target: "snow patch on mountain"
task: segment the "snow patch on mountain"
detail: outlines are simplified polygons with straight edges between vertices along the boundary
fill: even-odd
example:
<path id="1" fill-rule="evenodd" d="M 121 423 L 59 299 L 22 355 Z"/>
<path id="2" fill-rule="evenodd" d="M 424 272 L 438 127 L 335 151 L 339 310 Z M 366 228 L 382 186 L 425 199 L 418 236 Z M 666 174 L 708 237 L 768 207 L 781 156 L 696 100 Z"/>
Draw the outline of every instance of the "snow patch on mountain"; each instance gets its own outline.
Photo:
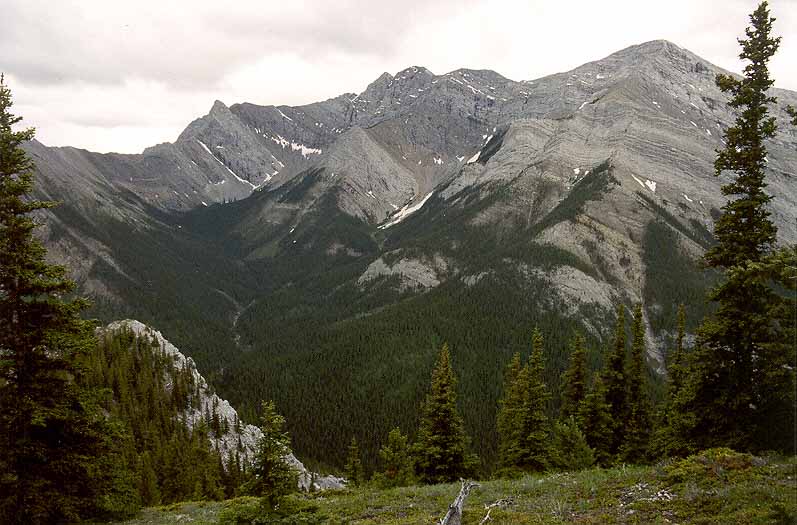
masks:
<path id="1" fill-rule="evenodd" d="M 413 205 L 407 204 L 400 210 L 394 214 L 388 222 L 378 227 L 380 229 L 385 229 L 402 221 L 410 215 L 423 207 L 423 206 L 432 195 L 433 192 L 429 192 L 419 203 Z"/>

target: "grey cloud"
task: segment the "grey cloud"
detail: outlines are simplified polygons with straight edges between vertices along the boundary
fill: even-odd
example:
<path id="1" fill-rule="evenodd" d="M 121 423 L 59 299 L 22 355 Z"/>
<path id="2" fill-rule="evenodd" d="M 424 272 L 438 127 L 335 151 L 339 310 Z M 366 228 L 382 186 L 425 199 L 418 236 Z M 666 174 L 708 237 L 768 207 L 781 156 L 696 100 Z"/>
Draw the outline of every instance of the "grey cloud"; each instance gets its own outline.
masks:
<path id="1" fill-rule="evenodd" d="M 13 21 L 0 34 L 0 67 L 6 68 L 28 84 L 46 85 L 76 82 L 119 84 L 130 78 L 155 80 L 181 89 L 206 88 L 215 85 L 227 73 L 268 54 L 289 53 L 308 60 L 323 60 L 326 56 L 340 54 L 391 57 L 400 48 L 402 35 L 419 17 L 440 16 L 463 8 L 472 2 L 447 1 L 438 3 L 416 0 L 379 5 L 375 2 L 360 1 L 338 2 L 295 2 L 284 8 L 277 3 L 260 2 L 247 6 L 204 5 L 188 3 L 178 10 L 172 2 L 144 2 L 141 10 L 119 9 L 118 4 L 103 2 L 43 2 L 35 0 L 9 0 L 4 18 Z"/>

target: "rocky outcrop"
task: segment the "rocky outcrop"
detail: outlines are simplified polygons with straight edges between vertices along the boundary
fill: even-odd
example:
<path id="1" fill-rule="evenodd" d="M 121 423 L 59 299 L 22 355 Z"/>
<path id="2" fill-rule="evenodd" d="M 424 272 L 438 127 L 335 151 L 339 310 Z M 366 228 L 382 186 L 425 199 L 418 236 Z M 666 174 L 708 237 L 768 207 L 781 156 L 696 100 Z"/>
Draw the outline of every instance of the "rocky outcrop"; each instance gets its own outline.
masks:
<path id="1" fill-rule="evenodd" d="M 197 424 L 209 413 L 215 413 L 221 421 L 226 422 L 227 432 L 218 435 L 211 431 L 209 436 L 212 444 L 219 452 L 225 467 L 235 452 L 239 453 L 241 461 L 251 463 L 254 459 L 258 443 L 262 436 L 261 430 L 257 426 L 241 423 L 236 411 L 228 402 L 215 394 L 203 376 L 199 373 L 193 360 L 185 355 L 165 338 L 160 332 L 136 320 L 123 320 L 111 323 L 100 330 L 109 332 L 128 330 L 140 337 L 144 337 L 156 340 L 162 352 L 172 357 L 177 368 L 191 370 L 199 392 L 199 402 L 197 406 L 185 410 L 177 416 L 190 428 Z M 345 479 L 332 476 L 323 476 L 310 471 L 291 453 L 285 460 L 293 466 L 299 475 L 298 484 L 302 490 L 318 490 L 337 489 L 345 486 Z"/>
<path id="2" fill-rule="evenodd" d="M 449 270 L 448 262 L 442 257 L 438 255 L 424 260 L 410 258 L 401 258 L 389 264 L 381 257 L 371 263 L 359 278 L 357 282 L 361 287 L 378 278 L 396 276 L 399 280 L 399 289 L 403 291 L 410 290 L 423 291 L 439 286 L 446 277 Z"/>

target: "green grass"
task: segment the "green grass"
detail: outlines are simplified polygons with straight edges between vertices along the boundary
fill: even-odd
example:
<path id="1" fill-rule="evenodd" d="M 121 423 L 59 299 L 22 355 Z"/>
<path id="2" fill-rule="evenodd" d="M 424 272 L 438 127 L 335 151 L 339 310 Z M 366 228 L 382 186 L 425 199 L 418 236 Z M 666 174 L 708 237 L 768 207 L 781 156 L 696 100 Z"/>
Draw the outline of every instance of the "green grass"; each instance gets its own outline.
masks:
<path id="1" fill-rule="evenodd" d="M 797 523 L 797 458 L 759 458 L 718 449 L 682 460 L 649 467 L 621 467 L 610 469 L 590 469 L 582 472 L 527 476 L 519 479 L 486 481 L 472 492 L 466 503 L 463 524 L 478 524 L 485 514 L 484 507 L 500 499 L 511 498 L 510 505 L 492 510 L 491 516 L 496 524 L 554 524 L 567 523 L 590 524 L 667 524 L 780 524 Z M 459 483 L 441 485 L 380 490 L 368 488 L 291 496 L 294 504 L 312 509 L 301 523 L 364 524 L 406 524 L 437 523 L 459 490 Z M 205 524 L 217 523 L 218 516 L 223 510 L 254 504 L 254 498 L 240 498 L 224 502 L 175 504 L 164 508 L 147 509 L 125 525 L 182 523 Z"/>

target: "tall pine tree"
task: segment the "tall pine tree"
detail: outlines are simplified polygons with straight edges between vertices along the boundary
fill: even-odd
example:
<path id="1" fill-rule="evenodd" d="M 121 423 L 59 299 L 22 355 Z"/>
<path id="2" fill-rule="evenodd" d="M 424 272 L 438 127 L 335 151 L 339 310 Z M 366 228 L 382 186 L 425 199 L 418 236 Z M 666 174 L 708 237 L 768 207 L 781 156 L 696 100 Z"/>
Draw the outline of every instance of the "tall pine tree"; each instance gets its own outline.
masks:
<path id="1" fill-rule="evenodd" d="M 365 476 L 361 458 L 361 453 L 355 437 L 353 436 L 348 448 L 347 459 L 345 467 L 345 476 L 350 486 L 360 486 L 365 480 Z"/>
<path id="2" fill-rule="evenodd" d="M 561 409 L 561 419 L 567 419 L 572 416 L 577 418 L 580 405 L 586 396 L 587 390 L 587 368 L 585 340 L 581 334 L 577 334 L 574 338 L 572 342 L 568 368 L 563 375 L 563 391 Z"/>
<path id="3" fill-rule="evenodd" d="M 132 480 L 123 481 L 115 478 L 122 461 L 114 443 L 116 428 L 108 423 L 99 410 L 95 393 L 81 386 L 82 362 L 94 344 L 92 325 L 78 316 L 87 303 L 81 300 L 66 300 L 65 296 L 74 289 L 74 283 L 65 278 L 65 268 L 45 263 L 45 248 L 32 236 L 36 224 L 31 214 L 55 205 L 30 198 L 33 187 L 33 163 L 20 145 L 34 137 L 33 129 L 15 131 L 11 128 L 22 119 L 10 113 L 12 102 L 10 91 L 0 75 L 0 523 L 59 523 L 126 509 L 123 495 L 133 493 Z"/>
<path id="4" fill-rule="evenodd" d="M 452 368 L 448 345 L 444 343 L 432 374 L 430 391 L 422 407 L 422 414 L 416 443 L 414 448 L 418 478 L 427 483 L 437 483 L 450 482 L 471 474 L 475 468 L 477 459 L 468 450 L 470 441 L 465 432 L 463 420 L 456 407 L 456 379 Z"/>
<path id="5" fill-rule="evenodd" d="M 547 404 L 550 399 L 550 394 L 544 381 L 544 339 L 539 329 L 535 328 L 532 337 L 532 351 L 529 363 L 529 383 L 527 403 L 525 408 L 522 445 L 525 455 L 522 461 L 523 470 L 544 471 L 549 465 L 550 450 L 548 441 L 550 432 L 549 422 L 546 413 Z"/>
<path id="6" fill-rule="evenodd" d="M 605 385 L 600 375 L 596 375 L 593 381 L 592 387 L 580 406 L 579 413 L 579 421 L 588 445 L 593 449 L 596 462 L 603 466 L 608 466 L 613 462 L 612 445 L 613 435 L 610 408 L 606 400 L 606 390 Z"/>
<path id="7" fill-rule="evenodd" d="M 277 411 L 273 401 L 262 403 L 261 424 L 261 430 L 263 434 L 258 444 L 251 472 L 252 478 L 247 487 L 247 491 L 255 495 L 262 497 L 263 507 L 270 511 L 276 510 L 279 504 L 286 495 L 296 490 L 298 473 L 285 459 L 290 452 L 290 437 L 283 429 L 286 420 Z"/>
<path id="8" fill-rule="evenodd" d="M 507 473 L 520 467 L 522 458 L 526 455 L 521 448 L 521 443 L 523 439 L 524 422 L 529 394 L 530 371 L 528 366 L 523 366 L 520 353 L 514 353 L 505 373 L 504 394 L 499 403 L 499 410 L 497 416 L 497 429 L 499 440 L 499 465 Z"/>
<path id="9" fill-rule="evenodd" d="M 765 192 L 766 150 L 764 142 L 775 134 L 776 124 L 767 107 L 776 101 L 768 91 L 773 84 L 767 64 L 779 46 L 780 38 L 771 36 L 773 22 L 766 2 L 762 2 L 750 17 L 751 26 L 746 29 L 746 38 L 739 40 L 742 50 L 740 58 L 748 62 L 740 79 L 720 74 L 715 81 L 721 90 L 730 95 L 729 105 L 737 112 L 736 122 L 725 131 L 726 146 L 718 152 L 715 164 L 716 174 L 732 175 L 731 181 L 722 187 L 722 194 L 730 198 L 715 225 L 717 244 L 704 255 L 707 266 L 723 271 L 724 278 L 708 297 L 718 305 L 715 314 L 704 320 L 698 331 L 695 349 L 691 355 L 688 377 L 675 400 L 679 438 L 687 449 L 692 450 L 715 446 L 726 446 L 744 450 L 783 448 L 793 442 L 793 425 L 782 419 L 793 420 L 793 397 L 791 384 L 794 373 L 788 356 L 793 350 L 777 317 L 783 298 L 773 290 L 767 277 L 756 270 L 771 252 L 776 239 L 776 227 L 770 219 L 768 204 L 772 198 Z"/>
<path id="10" fill-rule="evenodd" d="M 606 396 L 605 400 L 609 408 L 611 420 L 610 426 L 612 433 L 610 452 L 616 455 L 622 443 L 625 426 L 625 421 L 628 415 L 626 371 L 625 369 L 626 357 L 625 308 L 621 303 L 617 310 L 617 318 L 614 337 L 602 374 L 606 389 Z"/>
<path id="11" fill-rule="evenodd" d="M 651 452 L 658 456 L 667 457 L 686 454 L 687 450 L 680 447 L 675 428 L 679 416 L 674 412 L 674 401 L 678 396 L 683 382 L 684 370 L 684 364 L 686 359 L 684 341 L 686 333 L 685 322 L 685 306 L 681 303 L 678 308 L 677 323 L 677 331 L 675 347 L 672 351 L 668 366 L 668 372 L 666 396 L 657 415 L 657 422 L 651 445 Z"/>
<path id="12" fill-rule="evenodd" d="M 677 319 L 677 332 L 675 346 L 669 368 L 669 377 L 668 388 L 671 396 L 675 396 L 680 389 L 683 379 L 683 370 L 685 355 L 684 341 L 686 333 L 685 306 L 681 303 L 678 308 Z"/>
<path id="13" fill-rule="evenodd" d="M 634 312 L 633 335 L 633 340 L 627 376 L 628 380 L 628 417 L 625 421 L 624 439 L 621 448 L 621 456 L 624 461 L 631 463 L 643 463 L 647 457 L 651 428 L 651 409 L 646 386 L 646 374 L 644 358 L 645 352 L 645 330 L 641 305 L 637 305 Z"/>

